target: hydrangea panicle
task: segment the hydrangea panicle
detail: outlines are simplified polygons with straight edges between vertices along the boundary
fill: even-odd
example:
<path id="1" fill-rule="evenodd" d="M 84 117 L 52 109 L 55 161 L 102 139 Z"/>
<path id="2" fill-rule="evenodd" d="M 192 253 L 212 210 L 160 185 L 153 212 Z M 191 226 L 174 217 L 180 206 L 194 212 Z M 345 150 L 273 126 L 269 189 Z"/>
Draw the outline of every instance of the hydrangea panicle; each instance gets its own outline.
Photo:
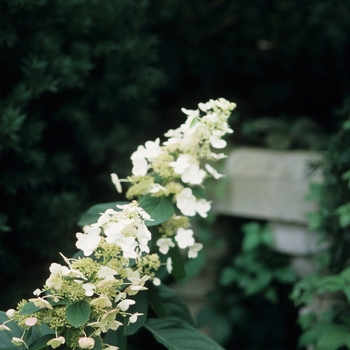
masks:
<path id="1" fill-rule="evenodd" d="M 173 269 L 173 262 L 168 252 L 175 247 L 188 250 L 188 258 L 196 258 L 203 245 L 195 241 L 189 218 L 198 215 L 205 218 L 212 204 L 200 195 L 207 177 L 219 179 L 224 175 L 220 174 L 208 163 L 225 157 L 224 153 L 216 153 L 216 149 L 220 150 L 228 144 L 222 137 L 233 132 L 226 121 L 236 105 L 222 98 L 204 103 L 199 103 L 197 110 L 181 109 L 188 119 L 178 128 L 170 130 L 165 134 L 166 139 L 162 144 L 159 138 L 139 146 L 131 156 L 133 174 L 126 179 L 119 179 L 116 173 L 110 174 L 112 182 L 118 192 L 122 192 L 121 182 L 129 182 L 130 186 L 126 194 L 127 199 L 136 199 L 127 204 L 119 205 L 115 208 L 110 208 L 101 213 L 95 223 L 83 227 L 82 232 L 76 232 L 76 246 L 80 253 L 76 259 L 69 259 L 60 253 L 67 266 L 54 262 L 49 267 L 50 274 L 42 288 L 34 291 L 34 297 L 20 302 L 16 309 L 10 309 L 6 313 L 9 320 L 0 325 L 0 330 L 11 331 L 6 322 L 14 321 L 24 329 L 22 337 L 12 337 L 12 344 L 19 347 L 30 348 L 23 339 L 27 339 L 26 332 L 38 325 L 47 324 L 55 333 L 45 344 L 55 349 L 63 345 L 73 349 L 92 349 L 99 344 L 94 341 L 99 337 L 104 350 L 118 350 L 117 346 L 105 344 L 102 338 L 109 330 L 116 330 L 125 324 L 119 320 L 128 320 L 127 325 L 137 322 L 142 313 L 138 312 L 128 312 L 131 305 L 138 304 L 133 296 L 147 289 L 147 283 L 152 282 L 157 286 L 162 283 L 157 274 L 158 268 L 163 264 L 170 275 Z M 154 220 L 138 203 L 145 196 L 173 207 L 166 220 L 157 225 L 151 224 L 158 228 L 152 244 L 152 234 L 147 225 Z M 67 308 L 73 305 L 84 305 L 89 312 L 86 322 L 78 327 L 70 319 Z M 29 303 L 33 303 L 38 309 L 35 314 L 29 315 L 21 310 Z"/>

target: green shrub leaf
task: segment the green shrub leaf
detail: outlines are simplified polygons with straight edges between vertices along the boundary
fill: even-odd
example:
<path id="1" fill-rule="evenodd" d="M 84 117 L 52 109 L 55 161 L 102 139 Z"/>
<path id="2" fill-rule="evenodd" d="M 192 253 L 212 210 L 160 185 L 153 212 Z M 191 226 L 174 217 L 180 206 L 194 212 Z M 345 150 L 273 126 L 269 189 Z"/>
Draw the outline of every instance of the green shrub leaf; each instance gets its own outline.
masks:
<path id="1" fill-rule="evenodd" d="M 130 305 L 128 312 L 129 313 L 133 314 L 137 312 L 144 314 L 138 317 L 136 322 L 128 324 L 129 322 L 129 317 L 124 317 L 124 335 L 127 336 L 133 334 L 141 328 L 144 324 L 146 320 L 148 311 L 148 292 L 147 290 L 143 290 L 129 298 L 135 300 L 136 303 L 134 305 Z"/>
<path id="2" fill-rule="evenodd" d="M 223 350 L 223 348 L 213 340 L 209 338 L 201 332 L 184 321 L 175 317 L 163 317 L 165 318 L 154 319 L 152 318 L 147 320 L 144 327 L 151 332 L 159 343 L 163 344 L 168 350 L 184 350 L 188 349 L 195 350 Z"/>
<path id="3" fill-rule="evenodd" d="M 174 214 L 175 210 L 174 206 L 170 199 L 166 197 L 153 197 L 149 195 L 145 195 L 147 196 L 142 197 L 138 205 L 143 208 L 151 217 L 155 221 L 146 221 L 146 226 L 155 226 L 160 224 L 166 221 Z"/>
<path id="4" fill-rule="evenodd" d="M 172 266 L 173 268 L 171 273 L 174 278 L 178 281 L 179 281 L 186 277 L 186 273 L 184 265 L 183 258 L 178 247 L 176 246 L 174 248 L 169 249 L 169 254 L 172 260 Z"/>
<path id="5" fill-rule="evenodd" d="M 47 347 L 47 342 L 56 336 L 54 335 L 56 334 L 47 334 L 39 338 L 35 341 L 29 346 L 29 350 L 38 350 Z"/>
<path id="6" fill-rule="evenodd" d="M 66 311 L 66 316 L 68 321 L 72 326 L 77 327 L 81 326 L 85 324 L 89 318 L 90 314 L 90 307 L 89 303 L 83 300 L 75 302 L 68 307 Z"/>
<path id="7" fill-rule="evenodd" d="M 175 291 L 171 288 L 163 284 L 158 287 L 158 293 L 165 311 L 165 315 L 168 317 L 176 317 L 184 321 L 193 326 L 195 325 L 192 317 L 188 308 L 186 304 Z"/>
<path id="8" fill-rule="evenodd" d="M 25 304 L 19 313 L 21 315 L 31 315 L 43 309 L 41 309 L 36 306 L 35 306 L 33 302 L 29 302 Z"/>

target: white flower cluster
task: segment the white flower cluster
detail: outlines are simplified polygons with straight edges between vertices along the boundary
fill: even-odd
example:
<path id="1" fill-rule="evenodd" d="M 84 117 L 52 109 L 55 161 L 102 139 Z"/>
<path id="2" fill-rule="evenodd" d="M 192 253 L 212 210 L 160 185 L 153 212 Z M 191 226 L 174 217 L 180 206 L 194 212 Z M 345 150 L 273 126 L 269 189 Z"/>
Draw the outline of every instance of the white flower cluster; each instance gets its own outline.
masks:
<path id="1" fill-rule="evenodd" d="M 101 233 L 103 232 L 105 237 L 106 242 L 115 244 L 121 248 L 124 257 L 135 259 L 143 252 L 150 253 L 148 243 L 151 239 L 151 234 L 144 222 L 147 220 L 152 220 L 150 216 L 141 208 L 137 206 L 136 201 L 128 205 L 117 205 L 117 207 L 123 211 L 118 211 L 113 209 L 109 209 L 102 213 L 97 222 L 89 226 L 84 226 L 84 233 L 76 233 L 77 239 L 76 247 L 83 251 L 85 256 L 90 256 L 98 246 L 103 236 Z"/>
<path id="2" fill-rule="evenodd" d="M 116 316 L 129 317 L 128 323 L 135 323 L 142 313 L 128 313 L 128 308 L 136 302 L 130 297 L 145 289 L 145 283 L 153 277 L 142 272 L 142 253 L 150 253 L 148 243 L 151 239 L 151 235 L 144 222 L 151 219 L 149 215 L 133 201 L 132 203 L 118 207 L 121 211 L 111 209 L 101 214 L 97 222 L 85 228 L 85 233 L 77 233 L 77 239 L 76 246 L 83 251 L 84 257 L 77 259 L 68 259 L 61 254 L 67 266 L 56 263 L 50 265 L 50 274 L 42 290 L 38 289 L 34 291 L 35 298 L 30 298 L 27 302 L 32 302 L 36 307 L 43 310 L 29 316 L 20 312 L 24 305 L 19 305 L 17 310 L 9 310 L 7 314 L 9 318 L 24 326 L 28 329 L 36 324 L 47 323 L 57 335 L 48 341 L 47 345 L 56 348 L 67 342 L 64 332 L 68 329 L 77 333 L 77 343 L 67 344 L 73 348 L 92 349 L 95 344 L 94 337 L 99 336 L 109 330 L 115 330 L 123 324 Z M 88 303 L 91 313 L 85 324 L 75 329 L 64 316 L 69 304 L 80 301 Z M 12 344 L 19 346 L 26 345 L 23 339 L 14 337 Z M 85 327 L 93 330 L 92 335 L 86 336 Z M 0 326 L 0 330 L 11 330 L 4 324 Z M 129 259 L 134 259 L 135 263 L 130 266 Z M 158 269 L 160 262 L 154 265 L 154 270 Z M 106 344 L 105 349 L 112 350 L 111 346 Z M 61 303 L 61 299 L 69 302 Z M 44 296 L 39 295 L 45 292 Z M 93 259 L 90 257 L 94 253 Z"/>
<path id="3" fill-rule="evenodd" d="M 128 324 L 137 322 L 142 313 L 136 312 L 128 312 L 130 306 L 136 304 L 132 296 L 145 289 L 145 283 L 151 279 L 156 286 L 162 282 L 155 274 L 161 264 L 165 265 L 168 272 L 172 272 L 172 259 L 168 257 L 161 260 L 160 255 L 150 251 L 149 245 L 152 235 L 144 221 L 152 221 L 150 215 L 133 200 L 130 204 L 120 205 L 101 214 L 96 223 L 84 227 L 83 231 L 76 234 L 76 247 L 82 251 L 83 257 L 76 259 L 69 259 L 63 256 L 66 266 L 53 262 L 50 267 L 50 274 L 43 288 L 34 291 L 35 298 L 20 302 L 16 310 L 12 309 L 7 312 L 9 320 L 0 325 L 0 330 L 12 331 L 5 323 L 13 321 L 25 329 L 22 338 L 12 337 L 12 343 L 17 346 L 29 348 L 24 340 L 26 332 L 35 325 L 47 324 L 56 334 L 45 344 L 55 349 L 64 344 L 71 348 L 90 349 L 95 348 L 95 339 L 99 337 L 104 350 L 117 350 L 116 346 L 105 344 L 101 335 L 110 330 L 116 330 L 122 325 L 121 318 L 128 317 Z M 196 258 L 203 245 L 195 242 L 194 233 L 190 226 L 188 217 L 198 215 L 205 218 L 211 207 L 211 203 L 198 195 L 205 179 L 210 176 L 218 179 L 222 176 L 207 162 L 225 158 L 223 153 L 216 154 L 212 149 L 223 149 L 227 142 L 221 138 L 232 131 L 228 125 L 227 120 L 236 105 L 222 98 L 204 103 L 200 103 L 197 110 L 181 109 L 187 116 L 187 121 L 177 129 L 168 131 L 165 135 L 168 139 L 161 145 L 159 139 L 149 141 L 138 147 L 131 157 L 133 165 L 132 175 L 126 179 L 120 180 L 116 174 L 110 174 L 118 192 L 122 191 L 121 182 L 130 182 L 131 185 L 126 195 L 127 199 L 141 199 L 146 196 L 157 201 L 159 197 L 171 207 L 170 214 L 159 221 L 158 230 L 159 235 L 154 246 L 160 254 L 167 255 L 172 248 L 188 249 L 188 258 Z M 81 302 L 86 308 L 82 323 L 77 328 L 69 316 L 68 307 Z M 22 311 L 29 302 L 34 304 L 39 310 L 30 315 Z M 173 214 L 176 208 L 181 215 Z"/>
<path id="4" fill-rule="evenodd" d="M 144 146 L 142 145 L 132 154 L 131 159 L 133 164 L 132 173 L 137 180 L 139 185 L 143 182 L 140 177 L 148 178 L 141 193 L 133 193 L 136 197 L 148 194 L 155 196 L 172 196 L 176 206 L 182 215 L 192 217 L 197 214 L 205 218 L 212 204 L 204 198 L 199 198 L 194 194 L 193 187 L 203 186 L 204 181 L 209 175 L 217 179 L 224 175 L 218 173 L 207 161 L 214 161 L 226 157 L 223 153 L 215 153 L 211 149 L 223 149 L 226 145 L 226 141 L 221 138 L 232 131 L 227 122 L 229 116 L 236 105 L 222 98 L 217 100 L 211 100 L 206 103 L 200 103 L 197 110 L 181 109 L 187 116 L 186 122 L 176 129 L 168 131 L 165 135 L 168 139 L 161 145 L 159 138 L 154 141 L 147 141 Z M 193 244 L 182 243 L 179 237 L 183 237 L 177 229 L 175 241 L 179 248 L 189 248 L 188 257 L 196 257 L 201 246 L 192 239 L 188 241 Z M 157 243 L 161 253 L 167 252 L 169 248 L 174 246 L 174 242 L 170 238 L 162 237 Z M 120 192 L 121 184 L 116 174 L 112 174 L 112 180 Z M 170 188 L 175 182 L 179 185 L 175 191 Z M 157 184 L 149 179 L 158 176 Z M 163 181 L 158 181 L 160 176 Z"/>

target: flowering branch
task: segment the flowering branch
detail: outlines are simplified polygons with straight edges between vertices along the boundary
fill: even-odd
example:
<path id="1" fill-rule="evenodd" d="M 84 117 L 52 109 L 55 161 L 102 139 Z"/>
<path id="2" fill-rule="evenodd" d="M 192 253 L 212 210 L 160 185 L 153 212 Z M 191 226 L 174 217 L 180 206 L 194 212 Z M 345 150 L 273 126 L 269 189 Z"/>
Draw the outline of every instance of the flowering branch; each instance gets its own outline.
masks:
<path id="1" fill-rule="evenodd" d="M 112 209 L 109 203 L 106 210 L 97 212 L 96 219 L 83 226 L 83 232 L 78 232 L 76 246 L 81 252 L 80 256 L 69 259 L 61 255 L 66 264 L 51 263 L 50 274 L 43 288 L 34 291 L 35 298 L 21 301 L 15 310 L 11 309 L 6 312 L 6 321 L 0 326 L 0 330 L 11 332 L 11 324 L 15 324 L 23 330 L 21 336 L 12 336 L 11 343 L 17 347 L 35 350 L 48 346 L 54 349 L 64 345 L 72 349 L 100 349 L 117 350 L 120 343 L 109 345 L 104 338 L 109 331 L 117 331 L 121 326 L 129 328 L 134 324 L 134 332 L 144 324 L 153 332 L 160 328 L 155 321 L 146 323 L 147 298 L 143 301 L 142 296 L 149 288 L 148 281 L 152 281 L 155 286 L 160 286 L 159 268 L 164 265 L 169 273 L 178 266 L 173 266 L 173 252 L 177 249 L 187 249 L 188 258 L 196 258 L 203 245 L 195 241 L 189 219 L 197 214 L 205 218 L 212 204 L 203 197 L 203 181 L 210 176 L 218 179 L 222 176 L 207 162 L 225 158 L 223 153 L 216 154 L 212 149 L 223 149 L 227 143 L 221 138 L 232 131 L 226 122 L 235 105 L 221 98 L 204 103 L 200 103 L 197 110 L 181 109 L 187 116 L 187 121 L 177 129 L 168 131 L 165 135 L 168 139 L 161 145 L 159 139 L 147 142 L 132 154 L 132 176 L 120 180 L 116 174 L 110 174 L 118 192 L 122 192 L 121 183 L 126 182 L 130 184 L 125 196 L 132 202 L 125 204 L 118 204 Z M 37 340 L 30 339 L 29 334 L 35 327 L 45 333 Z M 169 319 L 169 326 L 180 321 Z M 125 336 L 132 331 L 124 331 Z"/>

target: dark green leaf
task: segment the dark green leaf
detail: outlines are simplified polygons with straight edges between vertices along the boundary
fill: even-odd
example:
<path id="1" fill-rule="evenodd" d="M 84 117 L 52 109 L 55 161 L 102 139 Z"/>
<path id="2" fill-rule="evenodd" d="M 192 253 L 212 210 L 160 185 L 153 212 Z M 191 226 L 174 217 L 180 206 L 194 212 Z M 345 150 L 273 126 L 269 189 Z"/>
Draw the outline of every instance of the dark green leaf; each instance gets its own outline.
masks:
<path id="1" fill-rule="evenodd" d="M 227 286 L 231 284 L 231 283 L 235 281 L 239 274 L 238 274 L 237 270 L 232 267 L 228 266 L 222 270 L 219 281 L 222 286 Z"/>
<path id="2" fill-rule="evenodd" d="M 184 265 L 186 276 L 186 280 L 191 278 L 199 274 L 206 264 L 207 260 L 206 259 L 205 252 L 203 249 L 198 252 L 198 256 L 196 258 L 185 261 Z"/>
<path id="3" fill-rule="evenodd" d="M 142 327 L 146 320 L 148 311 L 148 291 L 146 290 L 141 290 L 135 295 L 129 298 L 135 300 L 135 304 L 130 306 L 127 312 L 132 314 L 138 312 L 144 314 L 142 315 L 137 317 L 137 322 L 128 324 L 129 320 L 129 317 L 124 317 L 124 335 L 127 336 L 135 333 L 138 329 Z"/>
<path id="4" fill-rule="evenodd" d="M 149 291 L 148 294 L 148 303 L 149 305 L 158 317 L 162 317 L 166 316 L 165 310 L 162 299 L 160 298 L 159 291 L 160 289 L 152 284 L 148 286 Z"/>
<path id="5" fill-rule="evenodd" d="M 203 188 L 199 186 L 194 186 L 196 187 L 192 187 L 192 194 L 197 198 L 205 198 L 206 196 L 205 192 Z"/>
<path id="6" fill-rule="evenodd" d="M 89 303 L 83 300 L 75 302 L 68 307 L 66 311 L 66 316 L 68 321 L 71 325 L 75 327 L 79 327 L 85 324 L 89 318 L 90 316 L 90 307 Z"/>
<path id="7" fill-rule="evenodd" d="M 173 268 L 171 273 L 174 278 L 178 281 L 186 277 L 186 272 L 184 266 L 183 258 L 177 246 L 174 247 L 169 250 L 169 254 L 172 260 L 172 266 Z"/>
<path id="8" fill-rule="evenodd" d="M 11 321 L 5 324 L 12 330 L 12 332 L 4 331 L 0 331 L 0 349 L 7 348 L 13 348 L 14 346 L 11 342 L 11 340 L 13 336 L 21 338 L 23 331 L 24 330 L 15 323 Z M 0 312 L 0 324 L 4 323 L 4 322 L 8 321 L 8 318 L 5 312 L 1 311 Z M 18 347 L 14 347 L 17 349 L 18 350 Z"/>
<path id="9" fill-rule="evenodd" d="M 191 326 L 187 323 L 175 317 L 164 317 L 166 318 L 154 319 L 148 319 L 144 327 L 151 332 L 159 343 L 163 344 L 167 349 L 172 350 L 223 350 L 221 346 L 198 330 Z"/>
<path id="10" fill-rule="evenodd" d="M 95 344 L 92 350 L 102 350 L 103 347 L 102 346 L 101 338 L 98 336 L 92 338 L 95 340 Z"/>
<path id="11" fill-rule="evenodd" d="M 82 227 L 86 225 L 89 225 L 97 222 L 98 218 L 99 218 L 101 213 L 103 213 L 108 209 L 121 210 L 116 207 L 116 205 L 123 205 L 128 203 L 129 202 L 121 201 L 116 201 L 118 202 L 113 202 L 97 204 L 89 208 L 83 215 L 80 219 L 77 224 Z"/>
<path id="12" fill-rule="evenodd" d="M 109 330 L 106 334 L 104 338 L 104 343 L 109 345 L 118 346 L 119 350 L 126 350 L 127 346 L 127 337 L 125 337 L 124 332 L 123 326 L 120 326 L 116 331 L 112 330 Z"/>
<path id="13" fill-rule="evenodd" d="M 319 294 L 320 293 L 335 291 L 339 291 L 343 288 L 345 283 L 342 277 L 334 275 L 329 275 L 331 276 L 326 276 L 319 280 L 317 284 Z"/>
<path id="14" fill-rule="evenodd" d="M 157 287 L 159 296 L 162 302 L 165 312 L 166 317 L 176 317 L 184 321 L 193 326 L 194 326 L 194 322 L 191 315 L 189 310 L 185 302 L 177 295 L 173 289 L 163 284 Z"/>
<path id="15" fill-rule="evenodd" d="M 335 350 L 340 348 L 344 343 L 348 332 L 345 326 L 332 324 L 329 324 L 329 325 L 322 327 L 322 332 L 320 332 L 320 334 L 316 344 L 316 349 L 319 350 Z"/>
<path id="16" fill-rule="evenodd" d="M 29 350 L 38 350 L 47 347 L 47 342 L 55 337 L 55 334 L 47 334 L 39 338 L 35 341 L 29 346 Z"/>
<path id="17" fill-rule="evenodd" d="M 175 210 L 174 206 L 171 200 L 167 197 L 153 197 L 149 195 L 145 195 L 147 196 L 142 197 L 138 205 L 143 208 L 151 217 L 155 221 L 146 221 L 147 226 L 155 226 L 160 224 L 166 221 L 174 214 Z"/>
<path id="18" fill-rule="evenodd" d="M 27 302 L 23 307 L 20 312 L 20 315 L 31 315 L 37 312 L 42 310 L 42 309 L 35 306 L 33 302 Z"/>

